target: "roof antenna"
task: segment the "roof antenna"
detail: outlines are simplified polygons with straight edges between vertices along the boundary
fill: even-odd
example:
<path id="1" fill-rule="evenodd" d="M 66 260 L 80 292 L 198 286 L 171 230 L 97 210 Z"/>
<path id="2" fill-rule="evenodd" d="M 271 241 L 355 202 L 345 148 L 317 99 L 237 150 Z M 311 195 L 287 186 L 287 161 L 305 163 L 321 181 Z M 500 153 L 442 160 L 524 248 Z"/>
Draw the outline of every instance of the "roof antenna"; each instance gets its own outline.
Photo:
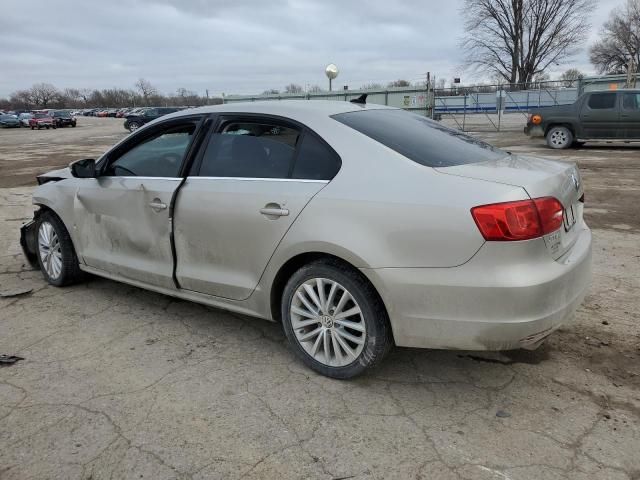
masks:
<path id="1" fill-rule="evenodd" d="M 368 94 L 365 93 L 354 99 L 350 100 L 350 103 L 359 104 L 366 104 L 366 101 Z"/>

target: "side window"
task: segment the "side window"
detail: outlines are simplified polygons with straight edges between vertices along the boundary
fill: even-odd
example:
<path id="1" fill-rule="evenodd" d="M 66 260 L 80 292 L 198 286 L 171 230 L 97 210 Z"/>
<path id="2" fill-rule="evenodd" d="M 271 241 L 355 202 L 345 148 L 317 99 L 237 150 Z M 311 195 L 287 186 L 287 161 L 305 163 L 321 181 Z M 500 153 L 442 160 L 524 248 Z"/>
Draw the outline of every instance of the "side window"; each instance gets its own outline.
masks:
<path id="1" fill-rule="evenodd" d="M 292 177 L 296 179 L 331 180 L 337 173 L 341 165 L 341 161 L 338 155 L 316 137 L 310 134 L 306 134 L 302 140 L 299 153 L 294 168 Z"/>
<path id="2" fill-rule="evenodd" d="M 274 122 L 265 123 L 255 122 L 230 122 L 223 125 L 221 131 L 212 135 L 205 151 L 199 174 L 200 176 L 223 177 L 273 178 L 288 178 L 300 132 L 296 129 L 281 125 Z"/>
<path id="3" fill-rule="evenodd" d="M 623 110 L 640 110 L 640 93 L 623 93 Z"/>
<path id="4" fill-rule="evenodd" d="M 121 155 L 107 167 L 104 176 L 135 176 L 158 177 L 177 177 L 185 154 L 195 131 L 196 123 L 191 122 L 183 125 L 173 126 L 139 143 Z"/>
<path id="5" fill-rule="evenodd" d="M 599 93 L 595 94 L 591 94 L 588 103 L 589 108 L 594 109 L 612 109 L 615 107 L 616 93 Z"/>

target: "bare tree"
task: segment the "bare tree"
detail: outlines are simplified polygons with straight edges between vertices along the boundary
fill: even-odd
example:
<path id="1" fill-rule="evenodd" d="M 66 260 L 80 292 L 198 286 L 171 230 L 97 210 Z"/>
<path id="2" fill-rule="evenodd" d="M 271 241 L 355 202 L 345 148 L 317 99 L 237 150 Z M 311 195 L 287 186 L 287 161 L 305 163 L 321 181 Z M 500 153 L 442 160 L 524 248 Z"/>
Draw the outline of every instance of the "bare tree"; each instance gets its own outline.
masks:
<path id="1" fill-rule="evenodd" d="M 635 64 L 635 69 L 639 69 L 640 63 L 640 0 L 627 0 L 626 6 L 617 8 L 612 11 L 608 20 L 602 28 L 601 39 L 590 48 L 590 60 L 599 73 L 627 73 L 630 65 Z"/>
<path id="2" fill-rule="evenodd" d="M 590 26 L 588 22 L 589 14 L 595 4 L 595 0 L 465 0 L 463 11 L 465 19 L 466 34 L 462 43 L 467 52 L 467 61 L 470 66 L 490 74 L 496 74 L 509 83 L 528 83 L 539 73 L 545 71 L 551 64 L 559 64 L 573 56 L 588 33 Z"/>
<path id="3" fill-rule="evenodd" d="M 83 101 L 85 105 L 87 105 L 91 96 L 92 92 L 92 90 L 88 88 L 81 88 L 79 89 L 78 90 L 79 94 L 79 98 Z"/>
<path id="4" fill-rule="evenodd" d="M 561 74 L 560 79 L 565 87 L 570 87 L 574 86 L 577 81 L 581 79 L 585 76 L 581 71 L 575 68 L 572 68 L 567 70 Z"/>
<path id="5" fill-rule="evenodd" d="M 25 90 L 19 90 L 11 94 L 9 100 L 10 104 L 15 108 L 28 109 L 32 107 L 35 103 L 30 88 Z"/>
<path id="6" fill-rule="evenodd" d="M 139 78 L 137 82 L 135 83 L 135 87 L 143 98 L 145 103 L 149 104 L 150 98 L 157 95 L 157 89 L 147 80 L 143 78 Z"/>
<path id="7" fill-rule="evenodd" d="M 280 91 L 277 89 L 268 89 L 264 91 L 261 93 L 264 95 L 275 95 L 280 94 Z"/>
<path id="8" fill-rule="evenodd" d="M 34 84 L 31 88 L 31 95 L 32 101 L 36 106 L 40 106 L 45 108 L 53 101 L 57 99 L 60 93 L 58 89 L 54 86 L 50 84 L 46 83 L 40 83 Z"/>
<path id="9" fill-rule="evenodd" d="M 285 93 L 290 94 L 298 94 L 303 92 L 303 87 L 297 84 L 292 83 L 286 86 L 285 87 Z"/>
<path id="10" fill-rule="evenodd" d="M 390 88 L 397 87 L 407 87 L 411 85 L 409 81 L 401 79 L 400 79 L 388 83 L 388 87 L 392 87 Z"/>
<path id="11" fill-rule="evenodd" d="M 380 83 L 372 82 L 361 86 L 361 90 L 384 90 L 385 86 Z"/>
<path id="12" fill-rule="evenodd" d="M 313 85 L 309 86 L 308 90 L 308 93 L 318 93 L 323 92 L 323 88 L 316 84 Z"/>

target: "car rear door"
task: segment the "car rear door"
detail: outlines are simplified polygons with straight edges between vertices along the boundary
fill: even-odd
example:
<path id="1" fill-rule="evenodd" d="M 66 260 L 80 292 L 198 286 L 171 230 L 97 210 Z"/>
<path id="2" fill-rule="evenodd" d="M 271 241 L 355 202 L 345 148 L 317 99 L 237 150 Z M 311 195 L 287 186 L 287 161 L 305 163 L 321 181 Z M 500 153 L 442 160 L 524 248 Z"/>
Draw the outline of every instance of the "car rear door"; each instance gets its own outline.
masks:
<path id="1" fill-rule="evenodd" d="M 585 138 L 592 139 L 615 139 L 621 137 L 619 125 L 619 116 L 620 110 L 616 92 L 595 92 L 590 94 L 583 104 L 580 114 L 580 120 Z"/>
<path id="2" fill-rule="evenodd" d="M 247 299 L 256 287 L 269 260 L 283 237 L 310 200 L 323 188 L 339 169 L 340 159 L 326 143 L 303 127 L 282 119 L 265 116 L 225 116 L 219 120 L 176 199 L 174 226 L 177 262 L 176 277 L 181 288 L 216 296 L 239 300 Z"/>
<path id="3" fill-rule="evenodd" d="M 640 139 L 640 92 L 624 92 L 622 95 L 622 104 L 620 114 L 620 127 L 622 131 L 624 139 Z"/>
<path id="4" fill-rule="evenodd" d="M 176 288 L 173 279 L 173 258 L 171 240 L 171 204 L 173 196 L 182 181 L 181 168 L 199 125 L 200 117 L 190 117 L 165 122 L 132 137 L 108 154 L 99 164 L 100 174 L 97 179 L 82 179 L 74 200 L 74 224 L 79 242 L 79 253 L 87 266 L 122 277 L 165 288 Z"/>

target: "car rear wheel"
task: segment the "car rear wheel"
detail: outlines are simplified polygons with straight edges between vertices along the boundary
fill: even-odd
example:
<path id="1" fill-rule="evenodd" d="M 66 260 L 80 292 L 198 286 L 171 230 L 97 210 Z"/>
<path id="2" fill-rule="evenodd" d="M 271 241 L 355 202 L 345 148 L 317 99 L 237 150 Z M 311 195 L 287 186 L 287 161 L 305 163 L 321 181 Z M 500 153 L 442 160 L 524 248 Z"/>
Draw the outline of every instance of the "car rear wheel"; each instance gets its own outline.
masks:
<path id="1" fill-rule="evenodd" d="M 71 239 L 67 230 L 61 220 L 51 212 L 44 212 L 38 219 L 37 237 L 38 255 L 38 263 L 45 279 L 49 283 L 56 286 L 63 286 L 71 284 L 81 279 L 82 275 Z"/>
<path id="2" fill-rule="evenodd" d="M 556 126 L 558 127 L 553 127 L 547 132 L 546 139 L 548 146 L 555 149 L 565 149 L 571 146 L 573 142 L 573 135 L 571 131 L 566 127 L 562 126 Z"/>
<path id="3" fill-rule="evenodd" d="M 329 260 L 323 260 L 308 264 L 294 273 L 285 286 L 281 304 L 281 311 L 285 333 L 294 352 L 308 367 L 326 376 L 341 379 L 351 378 L 380 363 L 392 345 L 389 321 L 384 307 L 373 287 L 356 271 L 346 267 L 341 263 Z"/>
<path id="4" fill-rule="evenodd" d="M 135 131 L 139 128 L 140 128 L 140 124 L 136 122 L 132 122 L 130 123 L 129 123 L 128 127 L 131 133 Z"/>
<path id="5" fill-rule="evenodd" d="M 33 130 L 36 128 L 33 126 L 30 127 L 32 131 Z"/>

